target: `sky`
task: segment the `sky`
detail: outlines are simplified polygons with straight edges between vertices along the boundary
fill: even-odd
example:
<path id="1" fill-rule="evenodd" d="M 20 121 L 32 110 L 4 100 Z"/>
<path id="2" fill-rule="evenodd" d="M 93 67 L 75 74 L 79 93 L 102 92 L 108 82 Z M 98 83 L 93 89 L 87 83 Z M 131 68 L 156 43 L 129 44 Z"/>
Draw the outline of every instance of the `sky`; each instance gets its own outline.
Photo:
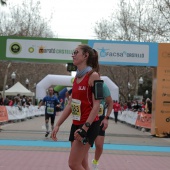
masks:
<path id="1" fill-rule="evenodd" d="M 75 38 L 84 39 L 94 39 L 95 37 L 94 30 L 94 26 L 96 22 L 101 20 L 102 18 L 105 19 L 109 18 L 109 17 L 114 9 L 115 3 L 119 0 L 61 0 L 49 0 L 53 2 L 53 3 L 47 5 L 46 1 L 45 0 L 41 0 L 45 13 L 46 16 L 50 15 L 49 14 L 49 10 L 51 10 L 54 12 L 53 17 L 52 27 L 55 33 L 56 35 L 57 33 L 58 38 L 72 38 L 77 39 Z"/>
<path id="2" fill-rule="evenodd" d="M 60 39 L 61 38 L 72 38 L 77 39 L 75 38 L 84 39 L 94 39 L 95 37 L 94 30 L 94 26 L 96 22 L 101 20 L 102 18 L 104 19 L 108 19 L 110 15 L 111 15 L 114 8 L 114 4 L 115 4 L 117 0 L 61 0 L 55 0 L 52 8 L 51 7 L 51 5 L 49 5 L 49 10 L 53 8 L 54 12 L 54 15 L 52 25 L 53 29 Z M 48 8 L 47 7 L 46 4 L 43 0 L 41 4 L 45 4 L 44 9 Z M 47 16 L 49 11 L 48 10 L 44 10 Z"/>
<path id="3" fill-rule="evenodd" d="M 48 0 L 50 1 L 44 0 L 40 0 L 42 5 L 42 14 L 43 16 L 48 18 L 52 12 L 53 14 L 53 18 L 51 23 L 48 23 L 51 25 L 52 29 L 59 39 L 60 38 L 64 38 L 83 39 L 95 39 L 94 28 L 95 24 L 97 21 L 101 21 L 101 19 L 109 19 L 119 0 Z M 7 3 L 13 3 L 17 5 L 17 3 L 21 3 L 23 1 L 21 0 L 17 0 L 13 1 L 11 0 L 7 0 Z M 32 0 L 28 0 L 26 1 L 30 1 Z"/>

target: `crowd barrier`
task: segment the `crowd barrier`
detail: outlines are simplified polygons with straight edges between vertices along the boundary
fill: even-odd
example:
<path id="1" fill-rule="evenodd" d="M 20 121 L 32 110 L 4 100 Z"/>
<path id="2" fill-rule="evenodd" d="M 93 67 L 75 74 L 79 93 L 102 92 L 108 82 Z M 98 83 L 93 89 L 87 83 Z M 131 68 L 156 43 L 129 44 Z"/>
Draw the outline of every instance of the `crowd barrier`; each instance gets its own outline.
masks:
<path id="1" fill-rule="evenodd" d="M 44 115 L 45 113 L 45 107 L 43 106 L 40 107 L 40 109 L 38 109 L 38 106 L 33 106 L 18 108 L 20 107 L 11 106 L 13 107 L 9 106 L 0 106 L 0 122 L 3 122 L 16 120 L 20 120 L 35 117 L 33 116 L 37 116 Z"/>
<path id="2" fill-rule="evenodd" d="M 119 121 L 127 123 L 136 127 L 148 129 L 151 129 L 151 114 L 147 114 L 143 112 L 138 112 L 130 111 L 126 110 L 128 111 L 121 111 L 123 112 L 119 111 L 118 114 L 118 119 Z M 114 119 L 114 110 L 113 110 L 110 116 L 110 117 Z"/>
<path id="3" fill-rule="evenodd" d="M 0 106 L 0 122 L 10 121 L 15 120 L 20 120 L 30 118 L 36 116 L 44 115 L 45 113 L 45 106 L 41 106 L 39 110 L 38 107 L 39 106 L 31 106 L 19 109 L 18 107 L 12 106 L 14 107 L 8 106 Z M 127 123 L 136 127 L 139 127 L 147 129 L 151 129 L 151 114 L 147 114 L 143 112 L 125 111 L 119 111 L 118 114 L 118 119 L 119 121 Z M 114 119 L 114 110 L 112 110 L 110 117 Z"/>

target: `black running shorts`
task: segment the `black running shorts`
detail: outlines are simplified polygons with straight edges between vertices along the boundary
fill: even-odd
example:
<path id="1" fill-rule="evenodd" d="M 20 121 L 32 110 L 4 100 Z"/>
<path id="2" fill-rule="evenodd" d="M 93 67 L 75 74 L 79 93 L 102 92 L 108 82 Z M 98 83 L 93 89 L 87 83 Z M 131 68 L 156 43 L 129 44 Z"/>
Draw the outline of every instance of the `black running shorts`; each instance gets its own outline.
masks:
<path id="1" fill-rule="evenodd" d="M 100 128 L 98 136 L 105 136 L 105 130 L 102 130 L 103 126 L 102 124 L 100 127 Z M 105 117 L 105 116 L 101 116 L 99 117 L 100 123 L 100 125 L 102 121 Z"/>
<path id="2" fill-rule="evenodd" d="M 47 114 L 46 112 L 45 116 L 45 120 L 49 120 L 50 117 L 51 119 L 51 123 L 53 126 L 55 119 L 55 114 Z"/>
<path id="3" fill-rule="evenodd" d="M 96 121 L 95 123 L 94 121 L 88 130 L 87 133 L 87 138 L 88 142 L 91 146 L 92 148 L 94 143 L 94 142 L 97 136 L 98 136 L 100 125 L 100 121 Z M 70 142 L 74 141 L 74 133 L 75 131 L 83 126 L 83 124 L 81 125 L 76 125 L 72 124 L 70 132 L 69 141 L 72 141 Z"/>

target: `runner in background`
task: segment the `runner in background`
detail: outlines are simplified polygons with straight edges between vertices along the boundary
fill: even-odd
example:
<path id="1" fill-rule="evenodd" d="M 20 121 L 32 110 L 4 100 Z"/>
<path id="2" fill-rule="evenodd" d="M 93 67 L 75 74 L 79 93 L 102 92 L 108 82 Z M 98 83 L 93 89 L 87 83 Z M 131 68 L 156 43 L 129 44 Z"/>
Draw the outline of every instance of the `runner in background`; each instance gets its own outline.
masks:
<path id="1" fill-rule="evenodd" d="M 98 135 L 96 139 L 95 140 L 95 153 L 93 161 L 92 159 L 92 164 L 93 170 L 98 170 L 98 168 L 99 160 L 103 151 L 103 147 L 105 135 L 105 130 L 107 129 L 108 125 L 108 123 L 109 117 L 112 111 L 113 103 L 111 96 L 110 90 L 109 89 L 105 83 L 104 82 L 103 87 L 104 100 L 101 100 L 100 107 L 99 115 L 100 123 L 100 130 Z M 105 114 L 106 109 L 107 107 L 107 111 Z"/>
<path id="2" fill-rule="evenodd" d="M 56 113 L 56 107 L 60 107 L 60 103 L 58 99 L 54 94 L 54 91 L 52 87 L 49 87 L 48 91 L 49 95 L 45 96 L 41 102 L 39 103 L 38 108 L 38 110 L 41 106 L 42 105 L 46 104 L 45 105 L 45 122 L 46 132 L 45 137 L 48 137 L 49 133 L 50 133 L 49 128 L 49 118 L 51 118 L 51 132 L 54 128 L 54 124 Z"/>

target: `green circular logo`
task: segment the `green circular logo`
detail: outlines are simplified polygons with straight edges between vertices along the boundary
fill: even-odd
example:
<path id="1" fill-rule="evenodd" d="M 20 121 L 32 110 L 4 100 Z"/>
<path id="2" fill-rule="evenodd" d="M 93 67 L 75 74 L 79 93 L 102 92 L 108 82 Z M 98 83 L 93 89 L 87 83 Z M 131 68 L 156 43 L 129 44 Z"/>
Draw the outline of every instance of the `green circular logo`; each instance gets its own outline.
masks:
<path id="1" fill-rule="evenodd" d="M 10 49 L 11 53 L 15 54 L 19 54 L 20 53 L 22 48 L 20 44 L 16 42 L 14 43 L 12 43 L 10 47 Z"/>
<path id="2" fill-rule="evenodd" d="M 35 52 L 34 51 L 34 48 L 32 47 L 31 47 L 27 50 L 31 53 Z"/>

